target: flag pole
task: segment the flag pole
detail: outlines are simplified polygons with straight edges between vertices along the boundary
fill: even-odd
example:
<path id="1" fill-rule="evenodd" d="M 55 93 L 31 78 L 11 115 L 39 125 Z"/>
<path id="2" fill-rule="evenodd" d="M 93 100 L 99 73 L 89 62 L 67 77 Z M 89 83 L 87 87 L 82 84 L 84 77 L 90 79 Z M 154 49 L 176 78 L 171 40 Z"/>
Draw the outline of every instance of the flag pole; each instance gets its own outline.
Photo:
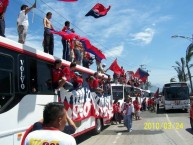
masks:
<path id="1" fill-rule="evenodd" d="M 34 17 L 35 13 L 33 8 L 32 17 L 32 24 L 34 21 Z M 35 1 L 35 6 L 36 4 L 36 0 Z"/>

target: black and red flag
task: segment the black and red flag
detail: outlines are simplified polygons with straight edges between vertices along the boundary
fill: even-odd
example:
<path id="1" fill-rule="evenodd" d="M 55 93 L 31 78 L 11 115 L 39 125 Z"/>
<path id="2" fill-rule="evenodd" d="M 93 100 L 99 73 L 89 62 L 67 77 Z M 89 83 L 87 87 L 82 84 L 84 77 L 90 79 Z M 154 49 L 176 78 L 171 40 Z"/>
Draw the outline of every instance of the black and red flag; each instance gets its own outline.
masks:
<path id="1" fill-rule="evenodd" d="M 138 68 L 138 69 L 134 75 L 136 77 L 142 80 L 142 82 L 146 82 L 147 79 L 149 75 L 148 72 L 145 71 L 140 68 Z"/>
<path id="2" fill-rule="evenodd" d="M 110 6 L 107 8 L 101 4 L 99 3 L 98 3 L 84 16 L 94 16 L 92 17 L 97 18 L 105 16 L 108 12 L 110 10 L 111 6 Z"/>

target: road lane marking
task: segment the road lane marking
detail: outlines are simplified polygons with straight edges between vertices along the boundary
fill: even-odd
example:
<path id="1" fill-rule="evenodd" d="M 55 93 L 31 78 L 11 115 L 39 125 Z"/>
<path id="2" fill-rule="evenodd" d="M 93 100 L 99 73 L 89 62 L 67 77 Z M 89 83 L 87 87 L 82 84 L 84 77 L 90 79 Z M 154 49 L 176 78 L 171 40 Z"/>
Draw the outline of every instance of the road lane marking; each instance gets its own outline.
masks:
<path id="1" fill-rule="evenodd" d="M 114 141 L 113 140 L 113 144 L 116 144 L 118 139 L 119 139 L 122 134 L 123 133 L 117 133 L 117 135 Z"/>
<path id="2" fill-rule="evenodd" d="M 177 129 L 173 126 L 173 125 L 172 123 L 172 127 L 176 133 L 183 141 L 183 143 L 187 145 L 187 144 L 184 139 L 180 134 Z M 166 114 L 166 119 L 169 121 L 167 122 L 171 122 L 169 118 L 168 114 Z"/>

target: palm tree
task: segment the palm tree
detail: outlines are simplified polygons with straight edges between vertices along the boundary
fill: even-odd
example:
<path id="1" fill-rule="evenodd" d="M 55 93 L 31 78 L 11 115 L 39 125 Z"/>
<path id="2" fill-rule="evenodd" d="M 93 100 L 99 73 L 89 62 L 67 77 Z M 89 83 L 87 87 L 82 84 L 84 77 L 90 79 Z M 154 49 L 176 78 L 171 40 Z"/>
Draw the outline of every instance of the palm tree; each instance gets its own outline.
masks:
<path id="1" fill-rule="evenodd" d="M 186 82 L 188 80 L 185 73 L 185 60 L 183 57 L 179 60 L 181 60 L 181 62 L 176 61 L 175 64 L 176 62 L 177 66 L 174 66 L 175 71 L 176 70 L 179 81 L 180 82 Z"/>
<path id="2" fill-rule="evenodd" d="M 190 83 L 191 92 L 193 92 L 192 81 L 192 79 L 190 69 L 193 65 L 193 64 L 189 65 L 189 63 L 191 60 L 193 56 L 193 43 L 191 43 L 188 47 L 186 51 L 186 65 L 188 73 L 188 75 Z"/>

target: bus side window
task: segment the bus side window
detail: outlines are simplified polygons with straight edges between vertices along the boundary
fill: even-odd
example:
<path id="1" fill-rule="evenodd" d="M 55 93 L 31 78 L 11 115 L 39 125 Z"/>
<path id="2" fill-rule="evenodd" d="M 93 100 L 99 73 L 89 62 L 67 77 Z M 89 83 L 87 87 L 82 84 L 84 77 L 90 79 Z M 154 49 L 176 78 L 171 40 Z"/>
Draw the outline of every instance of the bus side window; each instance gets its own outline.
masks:
<path id="1" fill-rule="evenodd" d="M 30 71 L 30 87 L 29 88 L 31 89 L 29 89 L 31 93 L 35 93 L 38 92 L 37 79 L 37 61 L 34 59 L 30 59 L 29 63 L 31 64 L 29 65 L 30 67 L 29 71 L 30 69 L 29 73 Z"/>
<path id="2" fill-rule="evenodd" d="M 7 105 L 9 101 L 13 96 L 13 92 L 14 94 L 13 89 L 14 91 L 13 86 L 13 62 L 14 62 L 12 57 L 7 55 L 4 55 L 0 53 L 0 114 L 3 110 L 1 109 L 5 109 L 6 103 Z"/>
<path id="3" fill-rule="evenodd" d="M 52 65 L 46 62 L 32 59 L 30 62 L 30 81 L 31 89 L 32 93 L 49 94 L 53 94 L 54 92 L 52 86 L 52 75 L 51 71 Z"/>

